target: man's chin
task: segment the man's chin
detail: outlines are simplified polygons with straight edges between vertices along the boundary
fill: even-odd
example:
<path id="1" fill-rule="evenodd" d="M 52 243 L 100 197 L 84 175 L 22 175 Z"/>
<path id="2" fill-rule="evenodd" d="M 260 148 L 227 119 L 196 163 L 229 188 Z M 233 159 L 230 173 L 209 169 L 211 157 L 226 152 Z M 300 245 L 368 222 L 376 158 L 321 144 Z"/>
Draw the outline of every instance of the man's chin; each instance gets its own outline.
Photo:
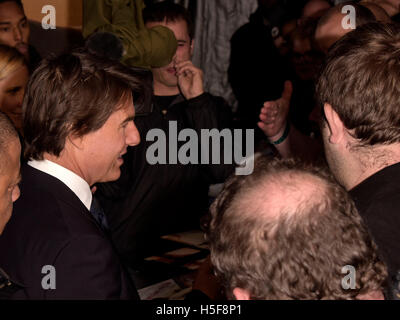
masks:
<path id="1" fill-rule="evenodd" d="M 119 168 L 111 172 L 105 177 L 100 181 L 98 182 L 103 183 L 115 181 L 119 179 L 121 175 L 121 171 Z"/>

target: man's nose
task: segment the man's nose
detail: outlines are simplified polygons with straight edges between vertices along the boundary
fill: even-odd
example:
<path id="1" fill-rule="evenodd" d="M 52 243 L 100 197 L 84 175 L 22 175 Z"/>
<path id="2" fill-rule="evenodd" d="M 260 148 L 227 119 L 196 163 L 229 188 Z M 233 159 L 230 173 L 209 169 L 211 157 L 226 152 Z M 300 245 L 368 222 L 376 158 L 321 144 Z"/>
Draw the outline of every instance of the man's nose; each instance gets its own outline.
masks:
<path id="1" fill-rule="evenodd" d="M 15 27 L 17 28 L 14 28 L 14 40 L 17 42 L 21 42 L 22 40 L 22 31 L 19 27 Z"/>
<path id="2" fill-rule="evenodd" d="M 175 66 L 175 65 L 177 62 L 177 51 L 176 51 L 172 59 L 172 62 L 174 66 Z"/>
<path id="3" fill-rule="evenodd" d="M 139 144 L 141 140 L 139 131 L 133 121 L 131 121 L 126 128 L 125 135 L 126 133 L 126 144 L 130 146 L 135 146 Z"/>

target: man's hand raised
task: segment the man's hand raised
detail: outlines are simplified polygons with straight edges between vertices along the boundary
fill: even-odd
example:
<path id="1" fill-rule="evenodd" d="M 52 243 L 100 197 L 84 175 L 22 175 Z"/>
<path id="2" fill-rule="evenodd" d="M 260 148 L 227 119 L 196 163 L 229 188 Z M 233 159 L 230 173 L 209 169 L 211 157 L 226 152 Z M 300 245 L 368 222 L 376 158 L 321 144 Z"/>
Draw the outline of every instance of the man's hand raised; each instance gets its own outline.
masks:
<path id="1" fill-rule="evenodd" d="M 189 100 L 199 96 L 204 93 L 203 78 L 203 71 L 193 65 L 191 61 L 184 61 L 176 64 L 176 69 L 178 80 L 179 87 L 184 97 Z"/>
<path id="2" fill-rule="evenodd" d="M 261 110 L 260 114 L 260 118 L 261 122 L 258 123 L 259 128 L 261 129 L 270 141 L 274 141 L 278 139 L 282 135 L 284 130 L 286 126 L 290 103 L 291 98 L 293 89 L 291 81 L 286 81 L 284 85 L 284 89 L 281 98 L 274 101 L 269 101 L 265 102 Z"/>

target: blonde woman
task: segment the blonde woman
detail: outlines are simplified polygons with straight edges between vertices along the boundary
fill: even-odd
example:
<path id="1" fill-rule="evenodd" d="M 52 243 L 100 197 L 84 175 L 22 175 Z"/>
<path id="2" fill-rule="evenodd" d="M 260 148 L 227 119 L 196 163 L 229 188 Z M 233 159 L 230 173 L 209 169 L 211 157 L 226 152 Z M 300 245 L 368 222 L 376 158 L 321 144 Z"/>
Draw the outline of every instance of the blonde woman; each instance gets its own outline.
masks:
<path id="1" fill-rule="evenodd" d="M 0 45 L 0 110 L 6 114 L 12 121 L 18 131 L 22 136 L 22 104 L 24 93 L 29 77 L 29 72 L 26 61 L 23 55 L 14 48 L 3 45 Z"/>

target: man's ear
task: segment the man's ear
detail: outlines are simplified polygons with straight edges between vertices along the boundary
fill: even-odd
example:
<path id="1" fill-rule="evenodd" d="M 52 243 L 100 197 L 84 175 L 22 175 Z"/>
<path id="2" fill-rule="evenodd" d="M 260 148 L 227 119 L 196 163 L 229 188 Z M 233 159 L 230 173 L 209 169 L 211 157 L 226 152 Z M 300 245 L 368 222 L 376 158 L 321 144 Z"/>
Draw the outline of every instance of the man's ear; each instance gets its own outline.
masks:
<path id="1" fill-rule="evenodd" d="M 385 298 L 382 291 L 378 290 L 374 291 L 372 291 L 368 293 L 361 295 L 359 295 L 355 298 L 358 300 L 385 300 Z"/>
<path id="2" fill-rule="evenodd" d="M 248 291 L 244 289 L 239 288 L 235 288 L 233 291 L 233 295 L 235 296 L 236 300 L 250 300 L 250 295 Z"/>
<path id="3" fill-rule="evenodd" d="M 346 130 L 346 129 L 342 121 L 336 112 L 332 107 L 330 104 L 326 103 L 324 105 L 324 112 L 328 127 L 329 133 L 329 142 L 335 144 L 339 142 L 344 138 L 344 134 Z"/>

